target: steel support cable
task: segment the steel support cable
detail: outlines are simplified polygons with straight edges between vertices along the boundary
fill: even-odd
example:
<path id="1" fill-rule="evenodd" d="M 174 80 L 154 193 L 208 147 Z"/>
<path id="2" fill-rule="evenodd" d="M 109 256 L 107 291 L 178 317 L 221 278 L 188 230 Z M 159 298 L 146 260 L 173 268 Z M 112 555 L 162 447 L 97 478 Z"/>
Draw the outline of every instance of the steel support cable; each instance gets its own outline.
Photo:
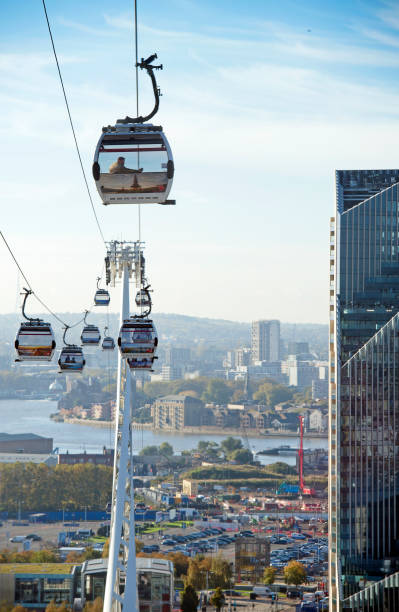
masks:
<path id="1" fill-rule="evenodd" d="M 34 291 L 29 281 L 24 273 L 15 256 L 2 231 L 0 229 L 0 235 L 14 262 L 16 266 L 32 294 L 36 299 L 45 309 L 52 316 L 60 323 L 70 329 L 80 324 L 84 319 L 83 318 L 78 322 L 73 325 L 69 325 L 64 321 L 50 309 L 47 305 Z"/>
<path id="2" fill-rule="evenodd" d="M 42 0 L 46 20 L 51 41 L 53 51 L 56 63 L 63 94 L 68 116 L 80 165 L 89 199 L 95 219 L 102 241 L 106 243 L 98 218 L 95 209 L 88 183 L 82 160 L 74 127 L 67 97 L 61 72 L 56 51 L 51 28 L 47 12 L 45 0 Z"/>
<path id="3" fill-rule="evenodd" d="M 136 116 L 139 117 L 139 91 L 138 68 L 139 70 L 138 61 L 138 30 L 137 7 L 137 0 L 134 0 L 134 17 L 135 39 L 135 60 L 136 82 Z M 141 295 L 142 284 L 141 261 L 141 205 L 139 202 L 138 207 L 138 217 L 139 239 L 139 263 L 140 285 L 140 297 Z M 140 168 L 139 148 L 138 146 L 137 161 L 137 168 Z M 140 313 L 142 316 L 143 308 L 142 299 L 140 299 Z"/>

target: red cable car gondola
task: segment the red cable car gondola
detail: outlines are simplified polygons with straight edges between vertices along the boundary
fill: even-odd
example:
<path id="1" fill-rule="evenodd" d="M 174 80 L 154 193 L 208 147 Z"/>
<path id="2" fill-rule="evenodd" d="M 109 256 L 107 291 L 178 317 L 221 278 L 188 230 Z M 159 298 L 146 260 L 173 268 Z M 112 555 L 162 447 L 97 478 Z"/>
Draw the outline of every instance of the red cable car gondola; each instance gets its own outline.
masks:
<path id="1" fill-rule="evenodd" d="M 118 339 L 118 345 L 123 358 L 129 358 L 132 362 L 136 361 L 149 360 L 152 364 L 155 357 L 155 353 L 158 342 L 157 332 L 154 324 L 150 319 L 137 316 L 133 316 L 123 322 Z"/>
<path id="2" fill-rule="evenodd" d="M 27 297 L 32 294 L 32 290 L 24 289 L 25 293 L 22 309 L 22 314 L 27 321 L 21 323 L 15 342 L 15 347 L 18 357 L 15 361 L 51 361 L 56 347 L 54 336 L 51 325 L 40 319 L 35 319 L 27 317 L 25 313 L 25 308 Z"/>

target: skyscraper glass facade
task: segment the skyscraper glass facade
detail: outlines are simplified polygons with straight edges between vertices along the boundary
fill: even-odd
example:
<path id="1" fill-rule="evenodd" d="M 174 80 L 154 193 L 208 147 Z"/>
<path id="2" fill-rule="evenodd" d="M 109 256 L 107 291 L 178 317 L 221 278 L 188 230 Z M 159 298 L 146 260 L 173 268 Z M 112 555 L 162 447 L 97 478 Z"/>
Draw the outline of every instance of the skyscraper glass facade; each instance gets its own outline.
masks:
<path id="1" fill-rule="evenodd" d="M 330 456 L 329 475 L 330 572 L 331 603 L 333 610 L 348 609 L 369 611 L 359 593 L 399 570 L 399 317 L 399 194 L 397 170 L 337 171 L 337 215 L 330 225 L 330 412 L 329 435 Z"/>

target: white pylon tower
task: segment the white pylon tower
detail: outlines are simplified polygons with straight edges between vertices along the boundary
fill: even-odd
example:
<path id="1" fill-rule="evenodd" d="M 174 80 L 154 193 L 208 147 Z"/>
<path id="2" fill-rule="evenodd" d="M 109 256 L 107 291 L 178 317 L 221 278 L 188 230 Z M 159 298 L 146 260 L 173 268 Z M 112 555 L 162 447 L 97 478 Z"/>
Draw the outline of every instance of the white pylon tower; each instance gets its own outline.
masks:
<path id="1" fill-rule="evenodd" d="M 131 374 L 126 361 L 119 352 L 118 364 L 117 398 L 115 424 L 114 463 L 108 568 L 105 590 L 103 612 L 139 612 L 136 576 L 135 527 L 134 512 L 133 457 L 132 401 Z M 134 274 L 137 288 L 141 283 L 141 266 L 144 261 L 141 250 L 142 242 L 121 242 L 113 241 L 108 244 L 106 264 L 108 281 L 114 286 L 118 279 L 122 280 L 120 325 L 130 316 L 129 299 L 129 280 Z"/>

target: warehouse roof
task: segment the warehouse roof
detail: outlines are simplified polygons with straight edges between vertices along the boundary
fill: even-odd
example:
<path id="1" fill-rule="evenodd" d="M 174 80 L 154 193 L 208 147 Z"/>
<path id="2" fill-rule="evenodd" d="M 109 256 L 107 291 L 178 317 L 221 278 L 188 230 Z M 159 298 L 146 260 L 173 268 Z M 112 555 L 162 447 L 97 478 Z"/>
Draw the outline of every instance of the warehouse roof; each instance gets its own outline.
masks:
<path id="1" fill-rule="evenodd" d="M 0 464 L 5 463 L 34 463 L 38 464 L 40 463 L 44 463 L 48 465 L 57 465 L 58 461 L 58 457 L 54 454 L 30 453 L 16 453 L 0 452 Z"/>
<path id="2" fill-rule="evenodd" d="M 15 434 L 1 433 L 0 431 L 0 442 L 3 441 L 22 440 L 43 439 L 47 439 L 42 436 L 36 434 L 30 433 L 21 433 Z"/>

